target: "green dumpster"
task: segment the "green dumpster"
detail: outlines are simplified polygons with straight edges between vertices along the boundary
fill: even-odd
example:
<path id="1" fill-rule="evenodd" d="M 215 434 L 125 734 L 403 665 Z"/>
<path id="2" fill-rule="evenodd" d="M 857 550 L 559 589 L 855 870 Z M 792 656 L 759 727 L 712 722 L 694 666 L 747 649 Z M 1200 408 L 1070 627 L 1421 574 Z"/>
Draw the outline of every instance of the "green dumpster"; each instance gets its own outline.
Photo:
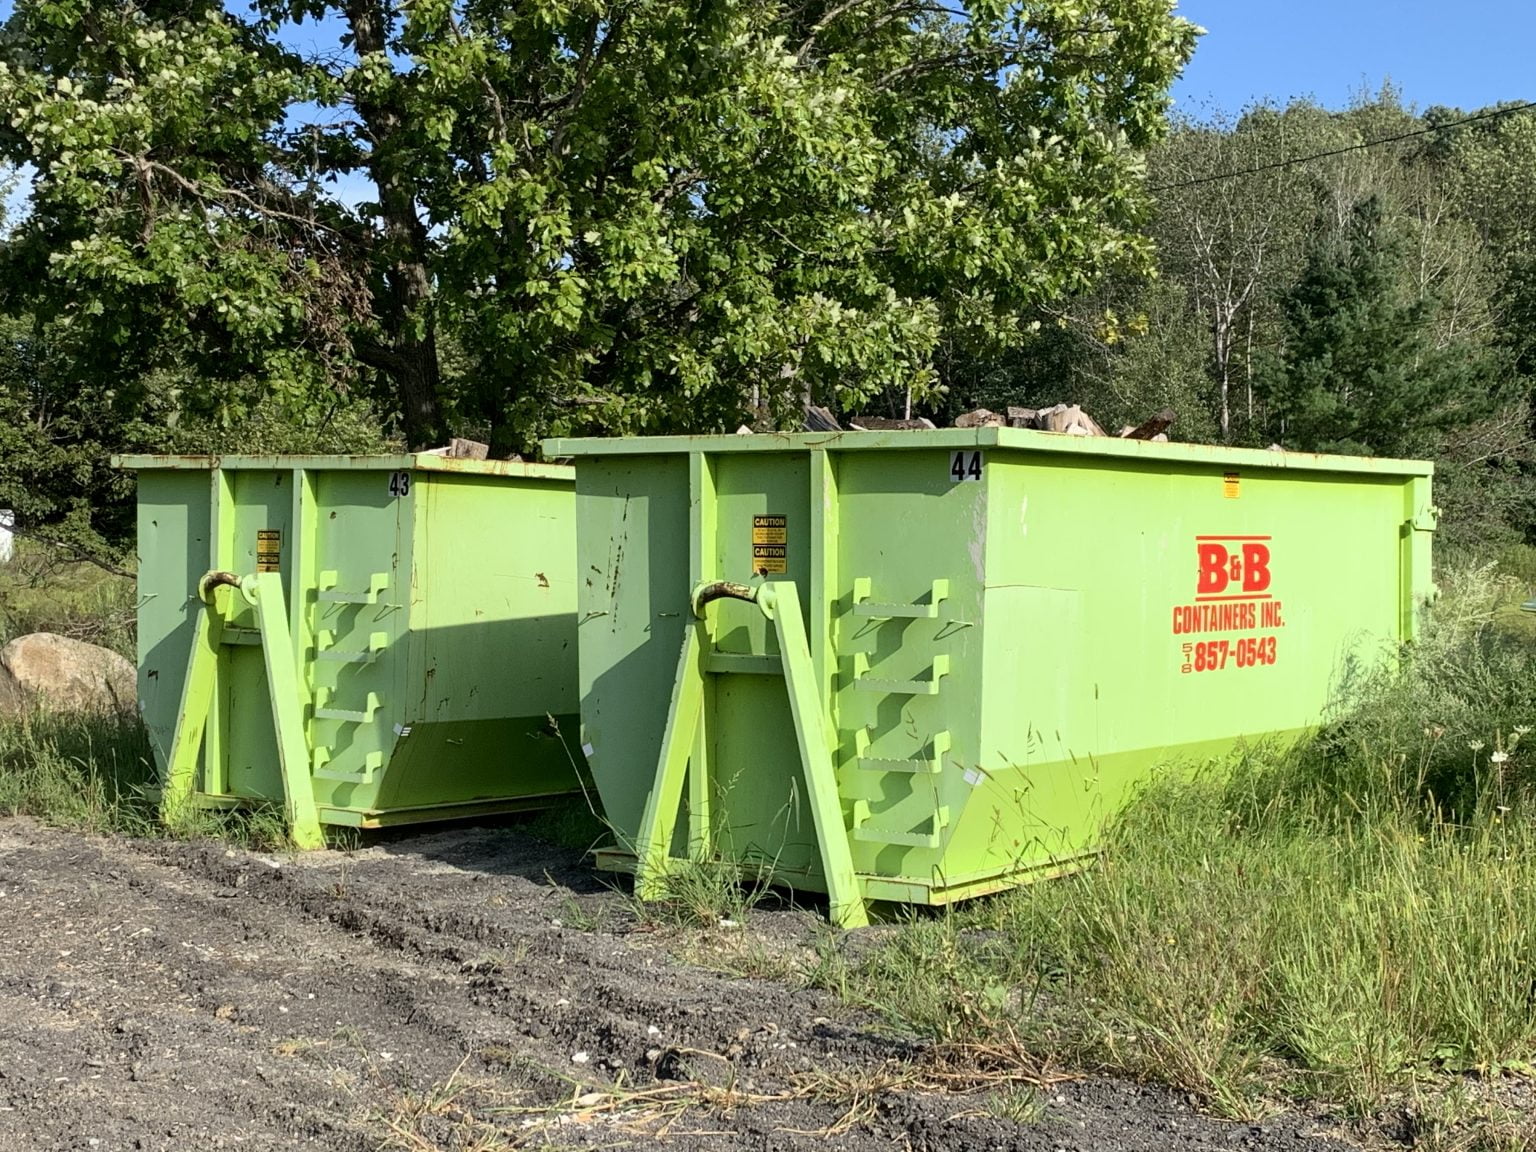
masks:
<path id="1" fill-rule="evenodd" d="M 418 454 L 372 457 L 126 456 L 117 463 L 138 473 L 139 700 L 161 774 L 163 807 L 168 818 L 184 805 L 221 806 L 281 801 L 296 844 L 318 846 L 323 823 L 364 827 L 474 815 L 535 806 L 577 787 L 575 740 L 577 704 L 573 476 L 569 468 Z"/>
<path id="2" fill-rule="evenodd" d="M 828 892 L 834 919 L 858 924 L 870 899 L 940 905 L 1074 866 L 1093 850 L 1101 822 L 1161 763 L 1220 755 L 1245 738 L 1294 735 L 1313 725 L 1351 679 L 1393 657 L 1430 592 L 1430 464 L 1082 437 L 996 428 L 913 432 L 552 440 L 547 455 L 576 459 L 579 640 L 584 751 L 620 847 L 601 862 L 636 869 L 641 896 L 656 895 L 671 861 L 684 857 L 730 861 L 794 887 Z"/>

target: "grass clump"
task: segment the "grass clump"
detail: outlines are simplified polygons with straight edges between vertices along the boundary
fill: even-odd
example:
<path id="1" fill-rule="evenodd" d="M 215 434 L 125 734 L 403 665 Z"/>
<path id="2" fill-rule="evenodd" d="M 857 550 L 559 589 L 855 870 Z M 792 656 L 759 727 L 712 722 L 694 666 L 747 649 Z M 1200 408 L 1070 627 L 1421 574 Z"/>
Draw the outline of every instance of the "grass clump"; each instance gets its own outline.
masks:
<path id="1" fill-rule="evenodd" d="M 172 828 L 161 823 L 158 805 L 157 775 L 147 734 L 137 715 L 112 712 L 69 713 L 38 710 L 19 718 L 0 720 L 0 815 L 28 815 L 54 825 L 94 833 L 140 837 L 219 838 L 263 851 L 286 847 L 288 839 L 282 814 L 274 805 L 234 812 L 190 808 Z"/>
<path id="2" fill-rule="evenodd" d="M 871 960 L 828 981 L 919 1032 L 945 1040 L 1015 1034 L 1037 1053 L 1173 1084 L 1233 1116 L 1256 1116 L 1275 1094 L 1316 1098 L 1371 1112 L 1453 1072 L 1485 1078 L 1528 1071 L 1536 1059 L 1536 820 L 1531 725 L 1536 724 L 1536 664 L 1529 647 L 1491 624 L 1505 590 L 1485 571 L 1452 581 L 1433 629 L 1394 673 L 1367 685 L 1352 708 L 1298 748 L 1250 750 L 1233 764 L 1155 782 L 1107 831 L 1100 863 L 1067 881 L 1039 884 L 943 917 L 917 917 Z"/>
<path id="3" fill-rule="evenodd" d="M 99 833 L 150 834 L 158 821 L 155 805 L 148 795 L 155 776 L 147 736 L 137 717 L 118 713 L 74 714 L 40 711 L 0 723 L 0 813 L 32 815 L 51 823 Z"/>
<path id="4" fill-rule="evenodd" d="M 767 871 L 755 884 L 744 878 L 740 866 L 726 861 L 673 859 L 668 861 L 659 896 L 645 901 L 635 900 L 635 914 L 640 921 L 686 928 L 739 927 L 770 894 Z"/>

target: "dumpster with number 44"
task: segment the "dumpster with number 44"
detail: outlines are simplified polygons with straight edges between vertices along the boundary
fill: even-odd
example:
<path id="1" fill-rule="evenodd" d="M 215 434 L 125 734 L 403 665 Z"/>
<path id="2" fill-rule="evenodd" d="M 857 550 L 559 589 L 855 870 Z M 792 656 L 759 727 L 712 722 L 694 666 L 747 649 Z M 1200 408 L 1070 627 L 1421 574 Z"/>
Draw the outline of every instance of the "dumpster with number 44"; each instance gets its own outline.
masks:
<path id="1" fill-rule="evenodd" d="M 861 923 L 870 900 L 940 904 L 1076 866 L 1092 851 L 1101 825 L 1160 764 L 1222 756 L 1243 740 L 1302 733 L 1356 676 L 1393 658 L 1430 592 L 1431 466 L 1423 464 L 988 429 L 549 441 L 548 456 L 575 458 L 583 749 L 619 845 L 603 862 L 637 870 L 641 896 L 660 894 L 676 860 L 723 861 L 798 888 L 826 892 L 839 923 Z"/>

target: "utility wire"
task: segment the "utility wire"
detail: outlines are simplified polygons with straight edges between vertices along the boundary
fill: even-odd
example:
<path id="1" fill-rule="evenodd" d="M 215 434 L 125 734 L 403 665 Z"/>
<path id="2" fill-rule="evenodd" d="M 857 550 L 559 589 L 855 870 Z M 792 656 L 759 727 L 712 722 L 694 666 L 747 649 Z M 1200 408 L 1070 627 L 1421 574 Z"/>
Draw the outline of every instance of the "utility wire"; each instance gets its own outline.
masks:
<path id="1" fill-rule="evenodd" d="M 1462 119 L 1303 156 L 1285 159 L 1246 169 L 1228 171 L 1152 187 L 1147 190 L 1156 193 L 1266 172 L 1428 135 L 1475 122 L 1491 119 L 1536 108 L 1536 100 L 1513 106 L 1481 112 Z"/>

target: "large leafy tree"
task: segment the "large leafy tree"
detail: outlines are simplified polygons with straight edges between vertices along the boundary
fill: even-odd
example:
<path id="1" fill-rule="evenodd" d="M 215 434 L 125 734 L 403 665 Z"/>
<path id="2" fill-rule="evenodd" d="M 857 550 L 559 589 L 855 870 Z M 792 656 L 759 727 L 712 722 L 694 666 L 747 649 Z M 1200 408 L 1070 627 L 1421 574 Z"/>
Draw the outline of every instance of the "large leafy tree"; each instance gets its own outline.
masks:
<path id="1" fill-rule="evenodd" d="M 189 372 L 187 403 L 215 409 L 260 387 L 300 410 L 345 390 L 376 389 L 416 446 L 458 429 L 485 431 L 499 450 L 523 449 L 548 430 L 709 429 L 810 398 L 852 406 L 885 389 L 936 388 L 935 349 L 991 351 L 1019 342 L 1042 306 L 1149 262 L 1139 152 L 1162 133 L 1168 85 L 1191 50 L 1195 29 L 1172 15 L 1170 0 L 979 0 L 964 7 L 923 0 L 451 0 L 267 0 L 243 18 L 208 0 L 19 0 L 9 23 L 0 92 L 0 141 L 7 157 L 36 171 L 32 217 L 4 251 L 6 293 L 57 325 L 72 364 L 131 389 L 169 366 Z"/>

